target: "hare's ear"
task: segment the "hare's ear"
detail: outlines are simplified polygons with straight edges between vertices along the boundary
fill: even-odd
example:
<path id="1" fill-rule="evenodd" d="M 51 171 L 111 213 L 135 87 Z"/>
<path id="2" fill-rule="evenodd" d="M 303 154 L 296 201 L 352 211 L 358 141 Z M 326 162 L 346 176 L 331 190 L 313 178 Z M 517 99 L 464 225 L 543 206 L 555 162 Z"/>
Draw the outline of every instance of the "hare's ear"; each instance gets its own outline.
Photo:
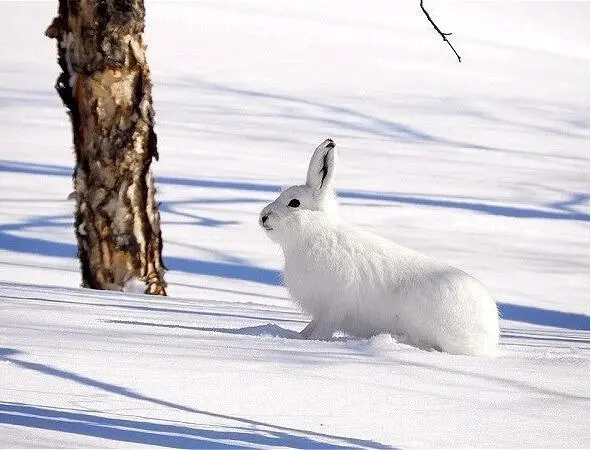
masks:
<path id="1" fill-rule="evenodd" d="M 336 155 L 336 149 L 334 141 L 331 139 L 327 139 L 317 147 L 311 159 L 307 174 L 307 179 L 306 184 L 315 190 L 320 191 L 324 191 L 332 189 L 332 183 L 335 175 Z"/>

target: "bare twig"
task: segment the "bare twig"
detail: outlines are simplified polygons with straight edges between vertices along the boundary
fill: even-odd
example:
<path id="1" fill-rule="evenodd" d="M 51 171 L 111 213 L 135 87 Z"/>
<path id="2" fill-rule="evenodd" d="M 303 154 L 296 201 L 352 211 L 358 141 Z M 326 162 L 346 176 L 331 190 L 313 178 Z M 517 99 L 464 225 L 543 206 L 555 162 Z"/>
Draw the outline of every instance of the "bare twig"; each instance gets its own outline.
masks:
<path id="1" fill-rule="evenodd" d="M 449 36 L 453 34 L 451 33 L 446 33 L 442 32 L 432 19 L 427 11 L 424 7 L 423 2 L 423 0 L 420 0 L 420 6 L 423 12 L 427 18 L 428 20 L 436 31 L 450 47 L 455 54 L 459 62 L 461 62 L 461 58 L 453 46 L 447 38 L 447 36 Z"/>

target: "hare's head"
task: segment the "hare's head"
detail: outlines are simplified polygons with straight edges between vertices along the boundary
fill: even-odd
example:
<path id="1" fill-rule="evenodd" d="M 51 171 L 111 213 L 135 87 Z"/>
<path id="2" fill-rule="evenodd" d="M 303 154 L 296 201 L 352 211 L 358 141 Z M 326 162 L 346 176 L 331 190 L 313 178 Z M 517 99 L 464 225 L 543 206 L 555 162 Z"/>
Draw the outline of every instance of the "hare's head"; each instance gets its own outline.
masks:
<path id="1" fill-rule="evenodd" d="M 271 239 L 280 243 L 290 239 L 291 234 L 295 232 L 294 228 L 300 215 L 310 211 L 321 212 L 331 219 L 339 219 L 338 205 L 333 185 L 337 155 L 334 140 L 327 139 L 317 147 L 311 159 L 308 170 L 306 184 L 290 187 L 283 191 L 276 200 L 266 206 L 261 212 L 259 219 L 260 226 L 264 228 Z"/>

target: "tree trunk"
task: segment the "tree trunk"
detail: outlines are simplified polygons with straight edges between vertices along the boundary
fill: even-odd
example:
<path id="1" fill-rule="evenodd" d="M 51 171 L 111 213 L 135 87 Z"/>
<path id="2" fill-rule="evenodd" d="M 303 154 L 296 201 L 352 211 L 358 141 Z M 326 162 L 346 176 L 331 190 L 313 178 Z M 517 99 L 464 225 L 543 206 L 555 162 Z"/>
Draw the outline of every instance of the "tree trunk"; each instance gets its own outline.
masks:
<path id="1" fill-rule="evenodd" d="M 75 224 L 83 286 L 96 289 L 126 290 L 138 282 L 145 283 L 145 293 L 166 295 L 165 287 L 159 212 L 155 197 L 154 179 L 150 169 L 152 158 L 158 158 L 152 103 L 150 74 L 145 55 L 145 45 L 142 38 L 145 12 L 143 0 L 59 0 L 58 15 L 46 31 L 46 35 L 57 40 L 58 62 L 62 71 L 56 82 L 56 88 L 71 117 L 76 161 L 73 177 L 76 203 Z"/>

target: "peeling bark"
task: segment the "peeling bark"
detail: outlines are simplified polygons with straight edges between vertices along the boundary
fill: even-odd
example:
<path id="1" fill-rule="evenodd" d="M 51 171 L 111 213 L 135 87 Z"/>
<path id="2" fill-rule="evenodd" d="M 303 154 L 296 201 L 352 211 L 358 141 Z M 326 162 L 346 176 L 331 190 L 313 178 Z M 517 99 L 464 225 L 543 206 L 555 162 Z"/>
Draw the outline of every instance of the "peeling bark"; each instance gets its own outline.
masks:
<path id="1" fill-rule="evenodd" d="M 75 225 L 83 286 L 95 289 L 124 290 L 127 283 L 135 278 L 146 282 L 146 293 L 166 296 L 159 210 L 155 198 L 154 178 L 149 167 L 153 158 L 158 159 L 151 92 L 152 86 L 142 37 L 145 13 L 143 0 L 59 0 L 58 15 L 46 31 L 46 35 L 57 40 L 58 63 L 62 71 L 55 86 L 71 118 L 76 164 L 73 176 L 76 202 Z"/>

